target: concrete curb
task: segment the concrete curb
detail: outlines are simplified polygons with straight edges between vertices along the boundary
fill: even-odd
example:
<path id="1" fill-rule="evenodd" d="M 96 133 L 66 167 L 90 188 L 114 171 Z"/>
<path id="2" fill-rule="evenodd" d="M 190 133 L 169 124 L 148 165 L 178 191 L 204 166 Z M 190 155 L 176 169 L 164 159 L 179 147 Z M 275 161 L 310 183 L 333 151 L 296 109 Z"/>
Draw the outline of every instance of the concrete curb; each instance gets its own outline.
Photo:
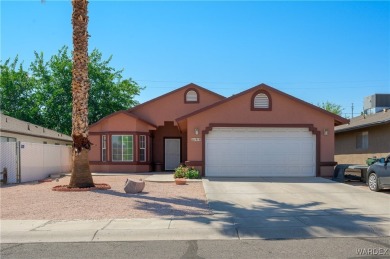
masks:
<path id="1" fill-rule="evenodd" d="M 348 227 L 348 217 L 332 215 L 332 222 L 328 221 L 329 216 L 314 216 L 310 218 L 306 216 L 284 217 L 239 218 L 221 214 L 220 215 L 188 217 L 141 219 L 74 220 L 69 221 L 31 220 L 1 220 L 1 243 L 26 243 L 49 242 L 86 242 L 119 241 L 176 240 L 206 240 L 283 239 L 299 239 L 333 237 L 385 237 L 390 236 L 390 222 L 387 215 L 383 215 L 384 221 L 378 224 L 363 222 L 357 227 Z M 333 221 L 342 222 L 338 227 Z M 276 221 L 284 223 L 276 225 Z M 273 221 L 275 224 L 268 224 Z"/>

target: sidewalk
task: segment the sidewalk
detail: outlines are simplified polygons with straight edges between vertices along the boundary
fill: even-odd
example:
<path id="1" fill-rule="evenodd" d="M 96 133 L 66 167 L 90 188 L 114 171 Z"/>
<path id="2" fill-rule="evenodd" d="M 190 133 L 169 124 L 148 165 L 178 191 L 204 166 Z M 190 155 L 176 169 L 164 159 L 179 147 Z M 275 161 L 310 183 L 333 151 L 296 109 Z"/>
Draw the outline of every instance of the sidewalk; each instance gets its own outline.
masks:
<path id="1" fill-rule="evenodd" d="M 316 224 L 303 224 L 295 219 L 290 217 L 248 218 L 237 218 L 224 214 L 208 216 L 194 216 L 167 218 L 130 219 L 86 220 L 72 220 L 68 221 L 48 220 L 1 220 L 1 243 L 27 243 L 50 242 L 88 242 L 111 241 L 141 241 L 164 240 L 234 240 L 257 239 L 298 239 L 340 237 L 385 237 L 390 235 L 390 226 L 387 220 L 388 216 L 383 215 L 387 223 L 374 225 L 362 222 L 355 230 L 348 226 L 348 217 L 336 215 L 332 215 L 332 222 L 339 222 L 343 224 L 333 224 L 329 227 L 328 217 L 314 216 L 306 216 L 321 222 Z"/>
<path id="2" fill-rule="evenodd" d="M 232 220 L 226 217 L 203 216 L 201 217 L 184 217 L 172 219 L 168 218 L 140 219 L 125 219 L 70 221 L 32 220 L 1 220 L 1 243 L 25 243 L 48 242 L 83 242 L 106 241 L 136 241 L 159 240 L 199 240 L 210 239 L 219 240 L 238 239 L 237 233 Z"/>
<path id="3" fill-rule="evenodd" d="M 388 196 L 376 193 L 358 191 L 350 186 L 345 186 L 338 183 L 332 188 L 328 186 L 329 182 L 324 183 L 327 191 L 338 196 L 343 192 L 350 202 L 349 197 L 358 196 L 360 202 L 348 204 L 341 200 L 336 204 L 331 197 L 327 199 L 321 192 L 316 195 L 321 198 L 322 207 L 311 210 L 306 206 L 311 204 L 310 200 L 298 206 L 295 202 L 297 196 L 302 200 L 308 192 L 312 197 L 317 194 L 312 190 L 320 188 L 321 178 L 313 183 L 306 183 L 307 192 L 302 194 L 295 191 L 302 191 L 302 185 L 291 184 L 267 181 L 257 183 L 249 181 L 238 189 L 222 185 L 219 191 L 208 182 L 206 192 L 214 215 L 201 215 L 199 206 L 195 206 L 191 216 L 173 216 L 161 213 L 155 218 L 104 219 L 100 220 L 0 220 L 1 243 L 73 242 L 132 241 L 173 240 L 234 240 L 257 239 L 300 239 L 338 237 L 390 237 L 390 216 L 387 209 L 382 206 L 388 201 Z M 259 194 L 251 200 L 248 198 L 254 195 L 236 195 L 244 190 L 251 192 L 253 184 L 262 185 L 275 184 L 274 188 L 268 187 L 272 192 L 261 193 L 261 197 L 276 202 L 277 206 L 264 204 L 259 210 L 253 207 Z M 161 182 L 173 181 L 172 174 L 154 174 L 144 180 Z M 146 204 L 144 209 L 156 209 L 160 212 L 160 208 L 156 208 L 156 201 L 152 199 Z M 380 204 L 377 206 L 361 202 L 365 196 Z M 188 203 L 189 198 L 185 197 L 175 201 L 177 204 Z M 284 189 L 276 188 L 282 184 Z M 228 188 L 232 193 L 225 192 Z M 279 189 L 279 193 L 274 192 Z"/>

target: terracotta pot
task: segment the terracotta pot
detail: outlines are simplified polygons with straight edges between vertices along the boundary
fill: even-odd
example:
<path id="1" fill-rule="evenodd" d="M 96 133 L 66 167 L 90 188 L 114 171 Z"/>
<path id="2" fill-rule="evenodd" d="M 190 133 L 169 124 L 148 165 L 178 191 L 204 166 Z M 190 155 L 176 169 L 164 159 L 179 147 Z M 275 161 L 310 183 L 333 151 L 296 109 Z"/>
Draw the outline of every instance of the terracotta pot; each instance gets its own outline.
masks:
<path id="1" fill-rule="evenodd" d="M 175 181 L 176 185 L 185 185 L 186 183 L 186 179 L 184 178 L 176 178 Z"/>

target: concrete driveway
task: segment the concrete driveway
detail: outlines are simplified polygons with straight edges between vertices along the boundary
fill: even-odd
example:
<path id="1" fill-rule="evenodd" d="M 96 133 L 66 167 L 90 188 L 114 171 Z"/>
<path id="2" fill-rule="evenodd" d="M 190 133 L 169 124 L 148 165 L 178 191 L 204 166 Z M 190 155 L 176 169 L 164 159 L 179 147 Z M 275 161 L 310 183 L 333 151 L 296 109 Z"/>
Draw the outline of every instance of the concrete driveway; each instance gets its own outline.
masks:
<path id="1" fill-rule="evenodd" d="M 298 178 L 208 178 L 203 180 L 205 190 L 209 205 L 216 216 L 233 222 L 240 238 L 264 238 L 268 239 L 327 237 L 357 237 L 390 236 L 390 196 L 385 193 L 377 193 L 321 178 L 309 177 L 302 177 Z"/>

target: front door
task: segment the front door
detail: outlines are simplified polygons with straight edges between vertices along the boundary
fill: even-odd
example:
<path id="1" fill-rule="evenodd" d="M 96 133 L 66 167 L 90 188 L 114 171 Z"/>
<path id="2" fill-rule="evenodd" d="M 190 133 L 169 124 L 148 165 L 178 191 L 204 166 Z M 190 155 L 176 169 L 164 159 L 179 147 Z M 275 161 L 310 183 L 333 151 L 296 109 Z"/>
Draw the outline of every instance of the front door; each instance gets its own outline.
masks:
<path id="1" fill-rule="evenodd" d="M 178 138 L 166 138 L 164 144 L 165 148 L 164 152 L 165 156 L 165 170 L 173 170 L 177 167 L 179 166 L 181 158 L 180 145 L 181 147 L 181 140 Z"/>

